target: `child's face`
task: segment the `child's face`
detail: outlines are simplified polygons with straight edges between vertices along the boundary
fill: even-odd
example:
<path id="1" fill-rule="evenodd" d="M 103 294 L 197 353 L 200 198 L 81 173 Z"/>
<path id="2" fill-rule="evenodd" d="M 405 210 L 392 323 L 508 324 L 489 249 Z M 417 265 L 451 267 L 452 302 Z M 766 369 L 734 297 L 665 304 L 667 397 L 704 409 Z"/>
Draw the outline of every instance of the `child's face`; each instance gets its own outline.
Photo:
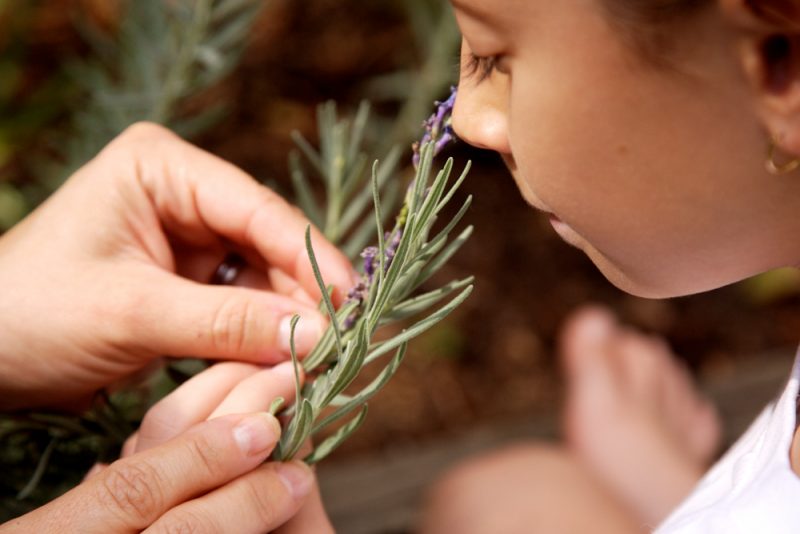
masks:
<path id="1" fill-rule="evenodd" d="M 735 52 L 735 36 L 716 7 L 696 16 L 677 30 L 674 49 L 667 53 L 674 67 L 658 67 L 639 56 L 621 29 L 612 24 L 597 0 L 453 0 L 464 39 L 461 78 L 453 121 L 457 133 L 469 143 L 500 152 L 528 203 L 554 215 L 554 228 L 565 240 L 583 250 L 613 283 L 632 293 L 654 297 L 675 296 L 714 288 L 762 271 L 797 261 L 791 244 L 797 231 L 797 179 L 769 176 L 764 169 L 766 136 L 756 117 L 752 97 Z M 469 69 L 470 55 L 493 58 L 495 70 L 481 81 L 483 63 L 473 75 Z"/>

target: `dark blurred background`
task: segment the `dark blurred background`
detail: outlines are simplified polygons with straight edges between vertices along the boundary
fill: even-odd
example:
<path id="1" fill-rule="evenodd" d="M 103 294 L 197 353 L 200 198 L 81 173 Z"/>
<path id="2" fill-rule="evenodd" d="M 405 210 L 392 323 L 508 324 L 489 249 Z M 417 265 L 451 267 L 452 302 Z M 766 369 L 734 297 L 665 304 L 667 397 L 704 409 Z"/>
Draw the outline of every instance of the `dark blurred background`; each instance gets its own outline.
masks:
<path id="1" fill-rule="evenodd" d="M 287 0 L 207 2 L 212 14 L 224 4 L 234 13 L 204 21 L 200 39 L 192 31 L 198 3 L 107 0 L 0 1 L 0 227 L 8 229 L 126 124 L 142 118 L 166 123 L 203 148 L 229 160 L 283 192 L 290 191 L 286 161 L 294 129 L 315 140 L 315 106 L 329 99 L 337 100 L 341 113 L 351 112 L 365 97 L 374 103 L 372 141 L 377 150 L 393 141 L 409 147 L 434 99 L 444 97 L 456 77 L 458 39 L 448 8 L 440 1 Z M 460 195 L 475 195 L 468 219 L 476 233 L 433 283 L 475 274 L 476 292 L 453 316 L 414 342 L 404 366 L 373 402 L 365 425 L 325 463 L 329 465 L 448 439 L 502 421 L 547 420 L 559 411 L 560 383 L 555 348 L 559 324 L 573 308 L 587 302 L 605 303 L 634 325 L 665 336 L 701 382 L 726 380 L 764 354 L 795 345 L 800 327 L 797 273 L 783 270 L 700 296 L 658 301 L 630 297 L 609 285 L 582 254 L 562 243 L 545 219 L 525 205 L 498 158 L 458 143 L 451 151 L 459 167 L 469 158 L 475 165 Z M 5 478 L 1 506 L 7 515 L 20 507 L 12 501 L 26 480 L 9 476 Z M 67 472 L 55 454 L 41 482 L 52 482 Z M 179 76 L 172 94 L 165 94 L 165 81 L 177 70 Z M 77 455 L 69 468 L 81 470 L 92 459 Z M 42 451 L 34 447 L 14 458 L 40 458 Z M 181 42 L 197 52 L 182 64 Z"/>

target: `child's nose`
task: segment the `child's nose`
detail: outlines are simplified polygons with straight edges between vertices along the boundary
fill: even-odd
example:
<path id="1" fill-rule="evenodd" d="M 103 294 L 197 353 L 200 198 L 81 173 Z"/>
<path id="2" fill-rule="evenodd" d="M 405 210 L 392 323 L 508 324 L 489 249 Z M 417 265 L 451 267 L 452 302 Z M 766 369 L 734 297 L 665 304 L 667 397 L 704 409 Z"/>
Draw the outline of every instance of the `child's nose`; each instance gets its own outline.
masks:
<path id="1" fill-rule="evenodd" d="M 480 87 L 464 87 L 470 84 L 461 84 L 458 92 L 452 117 L 452 125 L 457 136 L 470 144 L 479 148 L 496 151 L 502 154 L 511 154 L 508 138 L 508 124 L 506 111 L 484 93 Z"/>

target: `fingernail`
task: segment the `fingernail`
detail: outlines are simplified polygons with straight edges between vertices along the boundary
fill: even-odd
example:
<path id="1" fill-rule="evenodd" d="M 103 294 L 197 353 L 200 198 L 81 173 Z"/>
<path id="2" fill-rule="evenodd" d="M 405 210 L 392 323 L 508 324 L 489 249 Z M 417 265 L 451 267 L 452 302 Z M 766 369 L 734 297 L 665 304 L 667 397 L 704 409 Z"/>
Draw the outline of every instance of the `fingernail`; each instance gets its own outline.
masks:
<path id="1" fill-rule="evenodd" d="M 588 313 L 584 316 L 580 326 L 580 332 L 586 341 L 600 343 L 605 341 L 609 336 L 612 331 L 614 320 L 613 316 L 605 310 L 597 309 Z"/>
<path id="2" fill-rule="evenodd" d="M 279 437 L 281 431 L 280 426 L 276 418 L 268 413 L 264 412 L 247 416 L 236 425 L 233 430 L 233 437 L 240 449 L 247 455 L 252 456 L 262 454 L 273 448 Z"/>
<path id="3" fill-rule="evenodd" d="M 294 384 L 295 376 L 295 369 L 293 364 L 291 361 L 287 361 L 277 365 L 271 369 L 271 373 L 273 373 L 283 379 L 289 380 Z M 299 370 L 301 382 L 303 379 L 303 375 L 302 366 L 297 366 L 301 368 Z"/>
<path id="4" fill-rule="evenodd" d="M 279 477 L 290 493 L 296 500 L 303 498 L 310 492 L 313 485 L 313 476 L 309 467 L 303 463 L 296 461 L 275 464 L 276 471 Z"/>
<path id="5" fill-rule="evenodd" d="M 295 328 L 295 347 L 298 354 L 303 355 L 307 354 L 314 346 L 321 336 L 323 328 L 318 317 L 301 316 Z M 292 316 L 286 316 L 281 321 L 279 328 L 279 346 L 285 353 L 290 354 L 291 320 Z"/>

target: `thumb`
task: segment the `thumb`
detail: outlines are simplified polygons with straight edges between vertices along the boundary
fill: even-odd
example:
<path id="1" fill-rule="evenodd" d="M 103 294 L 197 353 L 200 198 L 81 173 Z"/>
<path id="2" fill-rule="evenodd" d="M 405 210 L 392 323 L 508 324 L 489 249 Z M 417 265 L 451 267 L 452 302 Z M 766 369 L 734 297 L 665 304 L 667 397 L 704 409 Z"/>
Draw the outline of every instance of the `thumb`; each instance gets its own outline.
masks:
<path id="1" fill-rule="evenodd" d="M 227 416 L 202 423 L 176 438 L 160 446 L 118 461 L 74 489 L 48 504 L 10 523 L 26 532 L 58 532 L 107 533 L 141 531 L 149 526 L 166 512 L 197 495 L 204 494 L 252 470 L 265 460 L 277 441 L 280 431 L 277 420 L 269 414 L 259 414 Z"/>
<path id="2" fill-rule="evenodd" d="M 158 272 L 154 280 L 144 284 L 146 289 L 137 297 L 135 309 L 127 312 L 133 314 L 132 320 L 124 321 L 127 330 L 124 334 L 123 346 L 134 347 L 154 355 L 185 356 L 264 363 L 275 363 L 286 360 L 289 354 L 290 322 L 292 316 L 298 314 L 301 318 L 296 327 L 295 342 L 298 355 L 305 355 L 312 349 L 324 330 L 326 321 L 317 309 L 305 303 L 272 292 L 248 288 L 200 284 L 171 274 Z"/>

